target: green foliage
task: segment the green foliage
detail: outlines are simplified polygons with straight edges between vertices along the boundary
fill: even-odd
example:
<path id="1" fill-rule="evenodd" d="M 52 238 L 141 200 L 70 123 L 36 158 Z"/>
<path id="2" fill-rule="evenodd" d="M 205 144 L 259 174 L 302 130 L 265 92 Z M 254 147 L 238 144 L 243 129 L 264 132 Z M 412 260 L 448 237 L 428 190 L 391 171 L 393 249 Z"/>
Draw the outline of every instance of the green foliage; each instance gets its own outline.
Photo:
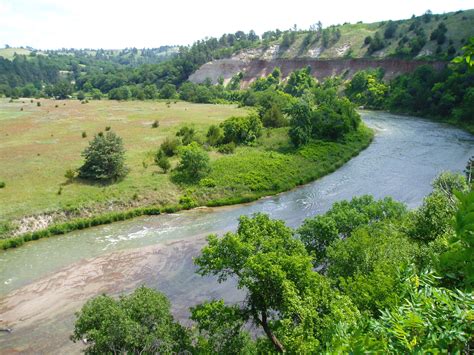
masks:
<path id="1" fill-rule="evenodd" d="M 291 73 L 284 88 L 284 92 L 285 92 L 295 97 L 301 97 L 304 93 L 306 91 L 316 86 L 316 81 L 311 74 L 311 67 L 307 66 L 309 67 L 294 71 Z"/>
<path id="2" fill-rule="evenodd" d="M 224 136 L 223 133 L 222 128 L 216 125 L 211 125 L 208 130 L 206 135 L 207 141 L 210 146 L 218 146 L 221 142 L 222 141 Z"/>
<path id="3" fill-rule="evenodd" d="M 159 94 L 160 98 L 165 99 L 174 99 L 177 95 L 177 93 L 176 86 L 172 84 L 168 83 L 167 83 L 160 89 Z"/>
<path id="4" fill-rule="evenodd" d="M 460 202 L 459 208 L 456 214 L 456 220 L 455 227 L 456 235 L 450 241 L 448 249 L 445 253 L 441 255 L 440 262 L 440 269 L 447 279 L 457 287 L 461 287 L 467 290 L 472 290 L 474 287 L 474 227 L 474 192 L 470 192 L 465 194 L 458 192 L 456 195 Z"/>
<path id="5" fill-rule="evenodd" d="M 229 306 L 225 305 L 223 300 L 216 300 L 214 301 L 206 302 L 195 307 L 191 308 L 191 319 L 196 322 L 199 335 L 196 348 L 198 353 L 213 354 L 213 353 L 222 354 L 247 354 L 256 352 L 255 345 L 252 341 L 249 333 L 244 329 L 246 316 L 238 306 Z"/>
<path id="6" fill-rule="evenodd" d="M 371 353 L 459 353 L 468 352 L 474 330 L 473 313 L 474 305 L 472 294 L 436 286 L 437 280 L 433 273 L 425 272 L 419 276 L 413 273 L 403 284 L 405 291 L 403 304 L 383 310 L 379 319 L 370 320 L 366 326 L 350 334 L 340 334 L 338 345 L 333 347 L 332 351 L 340 353 L 352 353 L 356 352 Z"/>
<path id="7" fill-rule="evenodd" d="M 220 145 L 218 148 L 218 152 L 224 154 L 232 154 L 234 153 L 236 148 L 236 144 L 234 142 L 230 142 L 230 143 Z"/>
<path id="8" fill-rule="evenodd" d="M 159 126 L 159 122 L 160 121 L 156 120 L 152 123 L 152 128 L 158 128 Z"/>
<path id="9" fill-rule="evenodd" d="M 85 353 L 90 354 L 117 353 L 173 353 L 186 350 L 191 347 L 189 335 L 185 329 L 173 320 L 170 310 L 170 304 L 166 297 L 158 292 L 141 286 L 128 296 L 122 296 L 118 301 L 104 294 L 88 301 L 77 314 L 74 333 L 71 338 L 75 341 L 86 339 L 88 344 Z"/>
<path id="10" fill-rule="evenodd" d="M 334 219 L 328 216 L 325 215 L 321 216 L 315 216 L 314 218 L 306 219 L 301 227 L 297 229 L 298 236 L 305 246 L 306 250 L 312 255 L 314 255 L 314 263 L 319 264 L 325 260 L 327 247 L 333 242 L 339 238 L 339 233 Z"/>
<path id="11" fill-rule="evenodd" d="M 154 160 L 157 166 L 159 166 L 163 171 L 166 174 L 169 169 L 171 168 L 171 164 L 167 156 L 162 149 L 159 149 L 156 154 L 154 158 Z"/>
<path id="12" fill-rule="evenodd" d="M 337 319 L 352 322 L 357 318 L 357 312 L 346 298 L 342 297 L 330 288 L 328 282 L 312 270 L 311 258 L 307 253 L 302 243 L 294 238 L 291 231 L 282 221 L 272 220 L 267 215 L 257 214 L 251 218 L 241 216 L 237 233 L 228 233 L 221 238 L 214 235 L 207 236 L 208 246 L 204 247 L 201 254 L 195 261 L 198 267 L 198 273 L 202 275 L 216 275 L 220 282 L 232 277 L 237 279 L 238 287 L 247 291 L 247 296 L 241 307 L 242 314 L 262 329 L 268 340 L 260 345 L 265 353 L 272 350 L 295 352 L 315 352 L 320 345 L 318 338 L 331 333 L 329 319 Z"/>
<path id="13" fill-rule="evenodd" d="M 177 171 L 180 179 L 190 182 L 198 180 L 207 175 L 211 171 L 209 157 L 207 152 L 200 147 L 196 142 L 193 142 L 187 146 L 183 147 L 180 153 L 180 161 L 177 167 Z"/>
<path id="14" fill-rule="evenodd" d="M 188 126 L 184 126 L 180 128 L 176 134 L 177 137 L 180 137 L 181 141 L 181 143 L 185 146 L 189 145 L 192 142 L 196 141 L 196 132 L 194 128 Z"/>
<path id="15" fill-rule="evenodd" d="M 292 142 L 296 147 L 306 144 L 312 139 L 323 139 L 336 140 L 341 138 L 346 134 L 357 129 L 360 122 L 360 116 L 355 110 L 354 105 L 350 103 L 348 99 L 338 97 L 335 89 L 332 88 L 326 89 L 322 87 L 316 87 L 305 98 L 300 100 L 292 105 L 286 110 L 290 118 L 290 127 L 289 135 Z"/>
<path id="16" fill-rule="evenodd" d="M 115 88 L 109 91 L 108 95 L 109 99 L 123 101 L 128 100 L 132 97 L 132 93 L 129 87 L 127 86 L 120 86 L 122 87 Z"/>
<path id="17" fill-rule="evenodd" d="M 5 188 L 6 184 L 4 181 L 0 181 L 0 188 Z"/>
<path id="18" fill-rule="evenodd" d="M 124 150 L 122 139 L 113 132 L 109 131 L 104 134 L 100 133 L 96 135 L 87 148 L 83 151 L 82 155 L 85 159 L 84 163 L 79 169 L 79 177 L 85 179 L 108 181 L 116 180 L 123 177 L 127 174 L 128 170 L 125 166 L 124 162 L 125 158 L 125 148 Z"/>
<path id="19" fill-rule="evenodd" d="M 67 80 L 62 80 L 55 84 L 53 88 L 53 94 L 55 98 L 60 99 L 65 99 L 69 97 L 72 94 L 73 88 L 70 82 L 66 81 Z"/>
<path id="20" fill-rule="evenodd" d="M 378 51 L 384 48 L 386 45 L 379 32 L 376 32 L 374 36 L 370 41 L 367 51 L 368 54 L 370 55 L 377 51 Z"/>
<path id="21" fill-rule="evenodd" d="M 178 151 L 178 149 L 181 144 L 181 143 L 178 139 L 174 138 L 175 139 L 169 139 L 168 136 L 160 146 L 160 150 L 164 152 L 166 156 L 170 157 L 175 155 Z"/>
<path id="22" fill-rule="evenodd" d="M 379 70 L 375 71 L 358 71 L 346 86 L 345 92 L 348 98 L 353 102 L 359 105 L 362 105 L 374 109 L 382 109 L 385 103 L 386 96 L 387 96 L 389 87 L 382 82 L 383 73 Z"/>
<path id="23" fill-rule="evenodd" d="M 74 180 L 77 174 L 77 171 L 73 169 L 67 169 L 64 176 L 68 181 L 70 181 Z"/>
<path id="24" fill-rule="evenodd" d="M 257 115 L 253 114 L 249 114 L 248 116 L 240 117 L 232 117 L 224 121 L 221 125 L 224 135 L 223 139 L 223 143 L 228 143 L 233 142 L 236 144 L 250 144 L 254 142 L 258 138 L 261 136 L 263 127 L 262 123 L 260 119 Z"/>
<path id="25" fill-rule="evenodd" d="M 376 315 L 379 309 L 395 304 L 400 300 L 399 277 L 399 269 L 411 262 L 416 252 L 416 246 L 405 236 L 399 232 L 389 223 L 380 223 L 357 229 L 346 240 L 339 240 L 329 246 L 327 253 L 329 266 L 328 274 L 334 281 L 342 292 L 350 297 L 359 310 Z"/>
<path id="26" fill-rule="evenodd" d="M 471 37 L 468 44 L 463 47 L 462 46 L 463 53 L 464 52 L 462 56 L 457 57 L 453 59 L 453 62 L 459 64 L 465 62 L 471 69 L 474 65 L 474 37 Z"/>

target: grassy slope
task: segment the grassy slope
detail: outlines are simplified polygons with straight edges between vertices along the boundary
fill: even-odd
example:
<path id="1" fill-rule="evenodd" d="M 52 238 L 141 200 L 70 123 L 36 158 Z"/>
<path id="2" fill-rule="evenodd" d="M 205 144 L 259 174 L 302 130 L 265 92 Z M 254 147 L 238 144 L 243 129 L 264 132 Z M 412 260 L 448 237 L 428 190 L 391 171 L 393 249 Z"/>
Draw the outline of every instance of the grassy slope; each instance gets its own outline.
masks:
<path id="1" fill-rule="evenodd" d="M 337 26 L 341 33 L 341 37 L 336 43 L 332 43 L 326 48 L 321 48 L 321 40 L 316 41 L 309 45 L 306 49 L 302 49 L 301 45 L 306 34 L 305 32 L 300 32 L 295 41 L 289 49 L 279 54 L 283 58 L 306 57 L 311 56 L 310 51 L 318 48 L 322 50 L 318 58 L 337 58 L 345 55 L 341 53 L 341 48 L 346 45 L 350 46 L 351 52 L 351 57 L 356 58 L 366 57 L 367 53 L 367 46 L 364 45 L 364 39 L 368 36 L 374 36 L 376 32 L 380 32 L 382 37 L 388 22 L 347 24 Z M 429 23 L 421 22 L 428 39 L 427 43 L 420 52 L 420 55 L 428 55 L 436 50 L 437 45 L 435 41 L 429 41 L 430 35 L 440 22 L 444 22 L 448 30 L 446 34 L 447 40 L 441 47 L 445 53 L 451 39 L 454 47 L 459 50 L 463 45 L 460 41 L 465 40 L 474 35 L 474 10 L 467 10 L 459 13 L 452 13 L 437 15 L 433 15 L 432 19 Z M 380 51 L 374 53 L 373 56 L 378 57 L 384 57 L 394 53 L 401 35 L 406 33 L 409 27 L 414 20 L 412 19 L 396 21 L 400 24 L 393 39 L 387 40 L 390 44 Z M 409 32 L 408 37 L 413 36 L 413 32 Z"/>
<path id="2" fill-rule="evenodd" d="M 10 221 L 28 215 L 47 212 L 87 208 L 87 212 L 77 213 L 72 217 L 95 216 L 112 211 L 123 211 L 143 206 L 153 206 L 160 207 L 173 206 L 172 210 L 187 207 L 178 205 L 181 196 L 188 195 L 199 205 L 221 205 L 254 200 L 262 196 L 278 193 L 318 178 L 333 171 L 371 143 L 372 132 L 363 126 L 359 131 L 348 136 L 341 142 L 315 142 L 298 150 L 292 149 L 288 142 L 287 129 L 283 128 L 265 132 L 255 147 L 239 147 L 233 155 L 224 155 L 210 151 L 212 172 L 206 179 L 206 184 L 186 186 L 178 186 L 172 183 L 169 175 L 162 174 L 156 166 L 152 165 L 152 154 L 166 136 L 172 136 L 184 123 L 193 125 L 202 135 L 210 124 L 220 122 L 231 115 L 245 114 L 246 110 L 227 105 L 201 105 L 179 102 L 168 107 L 165 102 L 128 102 L 100 101 L 82 105 L 76 101 L 57 102 L 44 99 L 40 108 L 30 101 L 10 103 L 0 100 L 0 137 L 0 163 L 3 168 L 0 178 L 8 185 L 0 191 L 0 222 Z M 85 148 L 90 137 L 106 126 L 111 126 L 124 140 L 127 151 L 127 163 L 132 171 L 122 182 L 108 186 L 92 185 L 77 183 L 65 184 L 64 172 L 81 164 L 80 152 Z M 125 216 L 97 219 L 96 225 L 138 215 L 132 213 Z M 157 118 L 160 122 L 159 129 L 152 129 L 151 124 Z M 82 130 L 88 132 L 88 139 L 81 138 Z M 58 196 L 58 190 L 61 185 L 62 193 Z M 141 210 L 138 214 L 149 213 Z"/>

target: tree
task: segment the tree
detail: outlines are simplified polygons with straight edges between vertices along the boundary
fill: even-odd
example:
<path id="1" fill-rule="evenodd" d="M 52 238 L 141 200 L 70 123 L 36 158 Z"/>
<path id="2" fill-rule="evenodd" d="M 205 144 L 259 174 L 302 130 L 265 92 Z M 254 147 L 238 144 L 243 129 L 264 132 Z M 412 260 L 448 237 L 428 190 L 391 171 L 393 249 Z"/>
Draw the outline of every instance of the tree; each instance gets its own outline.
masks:
<path id="1" fill-rule="evenodd" d="M 175 98 L 177 94 L 176 87 L 175 85 L 168 83 L 164 85 L 163 86 L 159 92 L 160 98 L 165 99 L 171 99 Z"/>
<path id="2" fill-rule="evenodd" d="M 65 99 L 69 97 L 72 93 L 73 88 L 70 82 L 65 80 L 61 80 L 56 84 L 54 85 L 53 90 L 54 96 L 58 99 Z"/>
<path id="3" fill-rule="evenodd" d="M 199 180 L 210 172 L 210 160 L 207 152 L 200 147 L 195 141 L 190 144 L 182 148 L 180 155 L 181 156 L 180 161 L 176 170 L 180 173 L 180 177 L 187 181 L 194 181 Z"/>
<path id="4" fill-rule="evenodd" d="M 112 180 L 116 180 L 125 176 L 128 171 L 124 164 L 125 156 L 125 148 L 124 150 L 122 139 L 113 132 L 108 130 L 105 134 L 101 133 L 97 134 L 86 149 L 81 153 L 85 160 L 84 164 L 79 169 L 79 177 L 84 179 L 99 180 L 103 181 Z"/>
<path id="5" fill-rule="evenodd" d="M 75 329 L 71 337 L 73 341 L 87 340 L 87 347 L 85 351 L 87 354 L 124 353 L 140 354 L 145 353 L 175 353 L 191 349 L 189 334 L 179 323 L 175 322 L 171 314 L 169 301 L 163 294 L 142 286 L 134 291 L 130 296 L 121 296 L 118 300 L 106 295 L 102 295 L 88 301 L 76 315 Z"/>
<path id="6" fill-rule="evenodd" d="M 79 91 L 77 94 L 77 99 L 81 101 L 85 99 L 85 95 L 83 91 Z"/>
<path id="7" fill-rule="evenodd" d="M 215 125 L 211 125 L 208 130 L 206 136 L 208 144 L 212 146 L 216 146 L 220 144 L 223 138 L 223 132 L 221 128 L 219 126 Z"/>
<path id="8" fill-rule="evenodd" d="M 237 233 L 227 233 L 222 238 L 212 235 L 207 237 L 208 245 L 202 249 L 201 255 L 195 259 L 199 274 L 217 276 L 219 283 L 233 277 L 237 280 L 238 288 L 245 290 L 247 295 L 241 305 L 239 313 L 244 317 L 263 329 L 270 347 L 263 345 L 262 352 L 269 352 L 273 350 L 280 352 L 308 353 L 317 351 L 320 344 L 319 339 L 323 339 L 334 331 L 332 325 L 343 319 L 352 323 L 358 314 L 348 299 L 333 291 L 325 278 L 313 271 L 311 260 L 302 243 L 293 237 L 293 232 L 282 221 L 274 220 L 263 214 L 257 214 L 252 217 L 240 216 Z"/>
<path id="9" fill-rule="evenodd" d="M 221 125 L 224 133 L 224 137 L 223 142 L 228 143 L 233 142 L 237 144 L 249 144 L 253 142 L 261 136 L 263 126 L 261 121 L 259 117 L 255 114 L 251 114 L 243 117 L 232 117 L 224 121 Z"/>
<path id="10" fill-rule="evenodd" d="M 236 305 L 230 306 L 225 305 L 223 300 L 216 300 L 207 302 L 191 308 L 191 319 L 196 322 L 199 335 L 196 347 L 199 353 L 212 354 L 210 353 L 223 354 L 247 354 L 256 353 L 255 345 L 252 341 L 248 332 L 244 330 L 245 323 L 245 319 L 240 308 Z"/>

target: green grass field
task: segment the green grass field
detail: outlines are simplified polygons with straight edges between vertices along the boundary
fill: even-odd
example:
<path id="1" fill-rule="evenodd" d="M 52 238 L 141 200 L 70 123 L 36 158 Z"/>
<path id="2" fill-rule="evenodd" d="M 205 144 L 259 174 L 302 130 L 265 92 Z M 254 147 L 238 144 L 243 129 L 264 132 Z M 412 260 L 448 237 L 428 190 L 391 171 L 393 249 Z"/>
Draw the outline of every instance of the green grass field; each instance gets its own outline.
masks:
<path id="1" fill-rule="evenodd" d="M 37 106 L 37 100 L 17 100 L 11 104 L 7 99 L 0 99 L 0 180 L 7 185 L 0 190 L 0 224 L 18 220 L 24 216 L 53 213 L 53 222 L 63 222 L 71 218 L 84 217 L 145 206 L 176 206 L 184 195 L 190 198 L 198 205 L 220 205 L 253 200 L 262 196 L 284 191 L 318 178 L 336 169 L 370 143 L 373 133 L 364 127 L 339 142 L 315 142 L 296 151 L 290 146 L 286 128 L 266 130 L 255 147 L 238 147 L 233 155 L 224 155 L 210 150 L 212 172 L 202 183 L 193 185 L 178 185 L 172 182 L 171 174 L 164 174 L 153 163 L 153 155 L 166 137 L 174 136 L 182 125 L 191 125 L 203 136 L 210 124 L 218 124 L 232 115 L 245 115 L 248 110 L 230 105 L 210 105 L 181 102 L 169 104 L 157 101 L 92 101 L 84 105 L 75 100 L 59 101 L 40 99 L 41 106 Z M 126 162 L 131 172 L 120 182 L 106 186 L 76 182 L 68 183 L 64 175 L 67 169 L 76 169 L 82 164 L 81 153 L 95 133 L 104 130 L 107 125 L 123 139 L 127 151 Z M 153 120 L 159 120 L 159 128 L 152 128 Z M 173 167 L 177 164 L 177 157 L 172 160 Z M 82 132 L 87 132 L 87 137 L 82 139 Z"/>
<path id="2" fill-rule="evenodd" d="M 134 198 L 133 204 L 151 202 L 163 204 L 175 202 L 179 194 L 178 187 L 171 183 L 167 175 L 161 174 L 156 166 L 152 165 L 153 159 L 152 154 L 166 137 L 172 135 L 184 124 L 194 125 L 197 130 L 204 132 L 210 124 L 219 122 L 232 115 L 245 114 L 246 110 L 227 105 L 197 105 L 181 102 L 171 103 L 169 109 L 165 102 L 138 102 L 92 101 L 86 105 L 74 100 L 65 101 L 41 100 L 41 107 L 37 107 L 36 100 L 20 100 L 10 103 L 5 99 L 0 99 L 0 181 L 6 182 L 6 187 L 0 190 L 0 219 L 4 221 L 27 215 L 64 209 L 73 209 L 79 207 L 114 201 L 118 203 L 130 202 Z M 122 137 L 127 150 L 126 161 L 131 170 L 128 176 L 121 182 L 107 186 L 101 186 L 75 183 L 64 185 L 66 181 L 64 175 L 67 169 L 79 167 L 82 162 L 81 153 L 95 133 L 103 130 L 108 126 Z M 159 120 L 160 126 L 155 129 L 150 127 L 154 120 Z M 81 138 L 84 130 L 87 134 L 87 138 Z M 56 194 L 62 185 L 62 195 Z"/>

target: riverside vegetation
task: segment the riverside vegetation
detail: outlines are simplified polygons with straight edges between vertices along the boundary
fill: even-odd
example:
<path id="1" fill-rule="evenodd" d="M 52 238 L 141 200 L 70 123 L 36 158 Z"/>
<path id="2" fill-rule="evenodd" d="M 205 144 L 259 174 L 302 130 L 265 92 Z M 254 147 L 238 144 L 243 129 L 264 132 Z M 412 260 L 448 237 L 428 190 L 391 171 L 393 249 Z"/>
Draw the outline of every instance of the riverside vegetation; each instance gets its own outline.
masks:
<path id="1" fill-rule="evenodd" d="M 313 180 L 333 171 L 370 144 L 373 133 L 362 124 L 352 104 L 347 99 L 339 97 L 331 82 L 318 84 L 305 69 L 295 74 L 296 79 L 286 84 L 280 84 L 277 70 L 268 80 L 273 86 L 253 94 L 256 98 L 255 110 L 243 110 L 230 106 L 193 106 L 189 104 L 148 103 L 149 109 L 159 110 L 166 115 L 178 115 L 190 119 L 173 126 L 172 119 L 161 119 L 153 114 L 143 112 L 137 117 L 152 118 L 149 124 L 135 119 L 121 119 L 113 126 L 105 126 L 105 133 L 95 134 L 88 148 L 83 151 L 84 165 L 79 166 L 80 155 L 77 151 L 87 143 L 83 133 L 86 126 L 77 121 L 76 146 L 71 145 L 66 156 L 70 160 L 69 167 L 59 176 L 49 176 L 61 187 L 55 191 L 55 186 L 45 186 L 49 193 L 36 187 L 36 193 L 25 198 L 26 204 L 15 204 L 19 194 L 18 187 L 8 185 L 1 197 L 10 202 L 3 204 L 7 209 L 2 215 L 13 218 L 35 211 L 42 212 L 49 209 L 66 211 L 70 215 L 43 229 L 0 241 L 4 249 L 18 246 L 27 241 L 145 214 L 168 212 L 200 206 L 217 206 L 251 201 L 263 196 L 278 193 Z M 49 143 L 57 155 L 64 156 L 64 152 L 58 152 L 54 147 L 56 139 L 69 140 L 70 134 L 63 131 L 51 135 Z M 50 169 L 58 170 L 57 162 L 42 158 L 38 152 L 37 159 L 46 162 L 45 173 Z M 207 120 L 195 115 L 195 107 L 197 113 L 217 108 L 212 119 Z M 42 106 L 31 105 L 28 110 L 44 112 L 52 109 L 46 100 Z M 122 132 L 134 141 L 130 152 L 125 151 L 128 142 L 117 137 Z M 108 108 L 127 111 L 127 104 L 108 104 Z M 20 122 L 7 119 L 6 134 Z M 235 112 L 234 116 L 223 120 L 220 112 Z M 13 172 L 26 168 L 11 161 Z M 102 207 L 115 202 L 114 213 Z M 9 234 L 8 219 L 4 224 L 4 236 Z M 100 110 L 103 104 L 97 102 L 93 110 Z M 161 122 L 157 129 L 153 129 L 157 120 Z M 45 131 L 38 131 L 43 139 Z M 68 109 L 57 107 L 56 111 Z M 70 155 L 74 150 L 78 156 Z M 60 125 L 68 124 L 67 120 Z"/>
<path id="2" fill-rule="evenodd" d="M 370 195 L 336 203 L 327 213 L 307 219 L 300 228 L 293 230 L 280 221 L 271 219 L 265 214 L 241 217 L 237 231 L 222 236 L 210 235 L 205 246 L 195 261 L 198 275 L 215 275 L 220 282 L 232 277 L 246 294 L 244 301 L 231 305 L 222 300 L 210 300 L 190 308 L 193 326 L 185 327 L 176 322 L 171 315 L 169 301 L 160 292 L 143 287 L 118 300 L 104 295 L 89 300 L 78 313 L 72 340 L 87 339 L 86 353 L 102 353 L 114 351 L 124 353 L 188 352 L 196 354 L 307 353 L 410 353 L 437 352 L 460 353 L 469 352 L 474 342 L 474 306 L 472 291 L 474 285 L 473 226 L 474 193 L 464 175 L 445 172 L 433 182 L 433 190 L 418 209 L 410 211 L 402 204 L 388 198 L 376 201 Z M 259 330 L 249 333 L 249 325 Z"/>

